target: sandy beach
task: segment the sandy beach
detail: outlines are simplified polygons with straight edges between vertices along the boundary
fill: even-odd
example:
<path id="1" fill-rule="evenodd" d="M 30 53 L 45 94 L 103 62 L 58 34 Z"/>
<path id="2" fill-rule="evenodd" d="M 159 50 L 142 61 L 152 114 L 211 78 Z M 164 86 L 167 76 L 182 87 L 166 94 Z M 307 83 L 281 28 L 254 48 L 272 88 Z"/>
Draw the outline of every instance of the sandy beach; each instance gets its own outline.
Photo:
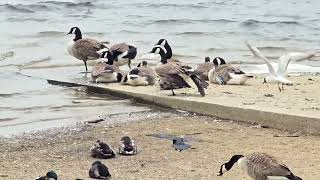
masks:
<path id="1" fill-rule="evenodd" d="M 278 136 L 286 136 L 290 134 L 276 130 L 261 128 L 255 126 L 240 124 L 230 121 L 222 121 L 218 119 L 209 117 L 188 115 L 190 117 L 166 117 L 133 122 L 108 125 L 103 122 L 99 124 L 90 124 L 36 133 L 9 139 L 1 139 L 0 144 L 1 160 L 0 173 L 0 179 L 32 179 L 51 170 L 55 170 L 61 179 L 73 179 L 77 178 L 88 179 L 88 170 L 92 162 L 97 160 L 89 156 L 89 149 L 96 140 L 100 139 L 108 143 L 116 149 L 120 138 L 124 135 L 128 135 L 137 141 L 139 152 L 136 156 L 118 156 L 114 159 L 102 160 L 110 169 L 113 179 L 193 179 L 244 180 L 249 178 L 242 172 L 237 167 L 222 177 L 215 176 L 221 164 L 228 160 L 233 154 L 246 154 L 257 151 L 270 153 L 282 160 L 297 175 L 308 180 L 316 180 L 320 178 L 320 159 L 318 155 L 318 148 L 320 144 L 319 137 L 303 135 L 296 137 L 274 137 Z M 154 137 L 147 135 L 161 133 L 178 136 L 183 135 L 189 139 L 188 143 L 192 145 L 192 148 L 182 152 L 176 151 L 171 147 L 171 141 Z"/>

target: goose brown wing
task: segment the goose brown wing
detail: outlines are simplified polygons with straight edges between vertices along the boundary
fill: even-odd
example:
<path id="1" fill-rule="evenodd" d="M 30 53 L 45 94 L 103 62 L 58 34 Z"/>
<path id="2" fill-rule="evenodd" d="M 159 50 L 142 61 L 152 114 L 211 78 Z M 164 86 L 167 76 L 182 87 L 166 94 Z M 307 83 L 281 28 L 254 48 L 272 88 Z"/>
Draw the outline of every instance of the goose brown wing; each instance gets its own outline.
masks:
<path id="1" fill-rule="evenodd" d="M 91 77 L 94 77 L 99 75 L 106 69 L 104 68 L 108 65 L 104 62 L 99 62 L 93 67 L 91 75 L 93 76 Z"/>
<path id="2" fill-rule="evenodd" d="M 110 47 L 111 52 L 112 51 L 116 51 L 121 54 L 122 53 L 129 50 L 129 46 L 125 43 L 118 43 L 120 44 L 115 44 Z"/>
<path id="3" fill-rule="evenodd" d="M 165 63 L 167 64 L 163 64 L 155 68 L 155 72 L 158 74 L 156 75 L 163 76 L 175 74 L 178 74 L 185 73 L 182 67 L 182 66 L 179 65 L 175 63 Z"/>
<path id="4" fill-rule="evenodd" d="M 253 171 L 256 173 L 254 174 L 258 174 L 266 176 L 290 176 L 292 173 L 288 168 L 287 166 L 283 164 L 278 162 L 275 158 L 267 154 L 261 153 L 253 154 L 248 158 L 249 166 L 251 166 Z"/>
<path id="5" fill-rule="evenodd" d="M 177 74 L 168 74 L 168 75 L 161 77 L 160 78 L 159 84 L 161 88 L 161 89 L 166 90 L 176 89 L 185 88 L 189 88 L 191 87 L 182 77 Z"/>
<path id="6" fill-rule="evenodd" d="M 139 70 L 139 74 L 137 75 L 142 76 L 143 76 L 147 78 L 147 82 L 151 85 L 153 85 L 156 79 L 156 75 L 153 69 L 146 67 L 148 68 L 144 67 L 140 67 Z"/>
<path id="7" fill-rule="evenodd" d="M 76 49 L 78 54 L 82 55 L 80 56 L 89 57 L 87 56 L 98 58 L 101 56 L 96 52 L 98 51 L 105 47 L 103 44 L 95 40 L 91 39 L 79 39 L 81 40 L 77 40 L 74 44 L 74 49 Z"/>
<path id="8" fill-rule="evenodd" d="M 120 72 L 120 70 L 117 66 L 106 64 L 108 63 L 103 62 L 99 62 L 93 67 L 92 72 L 92 77 L 94 77 L 99 75 L 105 72 L 111 73 L 116 72 Z"/>

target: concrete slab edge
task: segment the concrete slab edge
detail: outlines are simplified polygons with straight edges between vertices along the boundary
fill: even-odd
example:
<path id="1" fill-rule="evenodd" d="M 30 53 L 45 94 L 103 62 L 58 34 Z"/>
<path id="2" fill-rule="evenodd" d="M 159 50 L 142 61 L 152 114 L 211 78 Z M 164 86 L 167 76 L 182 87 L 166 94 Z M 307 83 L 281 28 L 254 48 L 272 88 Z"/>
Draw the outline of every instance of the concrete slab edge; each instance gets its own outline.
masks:
<path id="1" fill-rule="evenodd" d="M 87 87 L 89 91 L 107 94 L 113 96 L 125 98 L 129 99 L 133 99 L 139 102 L 170 108 L 183 110 L 203 115 L 212 116 L 228 120 L 233 120 L 248 123 L 254 123 L 266 126 L 273 128 L 287 131 L 292 132 L 299 132 L 306 134 L 320 135 L 320 118 L 314 118 L 310 117 L 287 114 L 278 113 L 265 111 L 261 111 L 253 109 L 243 108 L 228 106 L 217 104 L 201 102 L 183 99 L 179 99 L 170 97 L 144 94 L 142 93 L 127 91 L 115 89 L 108 87 L 102 87 L 90 85 L 74 83 L 47 79 L 48 83 L 55 85 L 66 86 L 83 86 Z"/>

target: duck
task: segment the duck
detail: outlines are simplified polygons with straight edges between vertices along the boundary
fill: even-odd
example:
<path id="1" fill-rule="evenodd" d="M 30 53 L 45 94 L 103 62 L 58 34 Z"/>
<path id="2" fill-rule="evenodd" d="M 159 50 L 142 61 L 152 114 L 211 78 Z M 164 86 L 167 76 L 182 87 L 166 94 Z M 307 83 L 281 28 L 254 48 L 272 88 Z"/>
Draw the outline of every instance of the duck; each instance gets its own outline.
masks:
<path id="1" fill-rule="evenodd" d="M 99 140 L 97 140 L 97 142 L 92 146 L 90 150 L 91 154 L 92 157 L 96 158 L 100 158 L 105 159 L 114 158 L 115 156 L 115 154 L 112 148 L 107 144 Z"/>
<path id="2" fill-rule="evenodd" d="M 137 154 L 137 147 L 134 141 L 134 140 L 127 136 L 125 136 L 120 139 L 119 148 L 119 154 L 124 155 L 132 155 Z"/>
<path id="3" fill-rule="evenodd" d="M 143 61 L 137 65 L 139 66 L 129 71 L 126 78 L 124 78 L 123 83 L 128 85 L 135 86 L 143 86 L 154 85 L 156 81 L 156 75 L 153 69 L 149 67 L 147 67 L 147 62 L 145 61 Z"/>
<path id="4" fill-rule="evenodd" d="M 284 164 L 280 162 L 274 157 L 270 155 L 265 153 L 256 152 L 246 156 L 242 155 L 233 155 L 229 161 L 229 162 L 225 163 L 221 165 L 220 170 L 217 175 L 221 176 L 228 171 L 230 171 L 236 162 L 244 172 L 245 171 L 252 179 L 257 180 L 301 180 L 303 179 L 293 174 L 288 167 Z"/>
<path id="5" fill-rule="evenodd" d="M 91 166 L 89 170 L 89 177 L 95 179 L 103 179 L 107 180 L 111 179 L 111 175 L 106 165 L 105 165 L 99 161 L 95 161 Z"/>
<path id="6" fill-rule="evenodd" d="M 172 144 L 173 142 L 172 146 L 175 150 L 179 150 L 181 152 L 183 150 L 189 149 L 191 146 L 192 145 L 187 144 L 184 142 L 184 138 L 180 137 L 175 137 L 174 139 L 173 137 Z"/>
<path id="7" fill-rule="evenodd" d="M 225 84 L 232 85 L 241 85 L 245 84 L 247 80 L 253 78 L 253 76 L 247 74 L 241 70 L 239 68 L 229 64 L 226 64 L 224 59 L 220 57 L 216 57 L 213 61 L 215 68 L 211 69 L 208 73 L 208 78 L 211 83 L 222 85 L 227 85 Z"/>
<path id="8" fill-rule="evenodd" d="M 174 93 L 174 89 L 188 88 L 192 87 L 186 82 L 191 78 L 197 87 L 199 92 L 201 96 L 205 96 L 205 89 L 207 88 L 208 84 L 197 75 L 196 74 L 194 70 L 190 66 L 186 65 L 185 65 L 179 61 L 171 60 L 167 60 L 165 53 L 165 52 L 162 48 L 155 46 L 152 51 L 157 54 L 160 54 L 161 58 L 161 60 L 159 64 L 155 69 L 156 74 L 160 77 L 159 83 L 161 91 L 162 90 L 170 90 L 172 91 L 172 95 L 177 95 Z"/>
<path id="9" fill-rule="evenodd" d="M 130 69 L 131 69 L 131 60 L 136 58 L 137 52 L 137 48 L 131 45 L 124 43 L 113 44 L 110 48 L 103 49 L 99 51 L 102 52 L 106 52 L 107 58 L 108 59 L 107 64 L 112 65 L 121 66 L 127 64 Z"/>
<path id="10" fill-rule="evenodd" d="M 50 172 L 47 172 L 45 176 L 42 176 L 35 179 L 36 180 L 57 180 L 58 178 L 57 174 L 53 171 L 48 171 Z"/>
<path id="11" fill-rule="evenodd" d="M 211 63 L 210 61 L 210 57 L 205 57 L 205 62 L 198 65 L 195 69 L 195 71 L 199 73 L 199 75 L 202 79 L 207 81 L 209 80 L 208 77 L 208 73 L 211 69 L 215 68 L 215 64 Z"/>
<path id="12" fill-rule="evenodd" d="M 98 83 L 104 83 L 121 82 L 122 78 L 123 78 L 124 74 L 119 68 L 118 66 L 109 64 L 104 60 L 101 61 L 95 64 L 96 65 L 92 68 L 91 75 L 93 82 Z M 102 58 L 106 58 L 107 54 L 107 52 L 106 51 L 101 53 Z"/>
<path id="13" fill-rule="evenodd" d="M 80 29 L 77 27 L 72 27 L 69 32 L 69 33 L 66 34 L 75 34 L 75 38 L 71 40 L 68 44 L 67 51 L 70 55 L 78 59 L 83 61 L 86 69 L 86 72 L 88 72 L 87 61 L 90 60 L 94 60 L 99 59 L 101 55 L 98 51 L 107 47 L 103 44 L 103 43 L 96 40 L 87 38 L 82 38 L 82 34 Z M 106 44 L 108 44 L 108 42 L 103 42 Z"/>

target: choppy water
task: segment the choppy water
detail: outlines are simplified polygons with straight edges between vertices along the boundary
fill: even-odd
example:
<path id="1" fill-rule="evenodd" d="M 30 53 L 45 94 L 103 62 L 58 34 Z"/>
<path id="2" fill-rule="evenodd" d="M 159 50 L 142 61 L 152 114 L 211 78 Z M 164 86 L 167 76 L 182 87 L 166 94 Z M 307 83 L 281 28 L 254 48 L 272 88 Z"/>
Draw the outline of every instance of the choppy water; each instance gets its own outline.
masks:
<path id="1" fill-rule="evenodd" d="M 61 66 L 75 66 L 83 69 L 82 62 L 75 60 L 66 54 L 65 47 L 70 38 L 65 35 L 73 25 L 80 27 L 85 37 L 89 37 L 112 42 L 128 42 L 138 47 L 139 54 L 148 52 L 153 44 L 160 38 L 166 38 L 172 46 L 175 56 L 188 63 L 201 62 L 204 56 L 221 56 L 230 61 L 239 63 L 248 70 L 254 72 L 265 70 L 265 66 L 255 64 L 263 63 L 252 57 L 243 42 L 249 39 L 269 57 L 274 58 L 288 51 L 319 49 L 320 15 L 320 0 L 285 0 L 279 1 L 265 0 L 261 1 L 251 0 L 217 0 L 213 1 L 205 0 L 184 1 L 178 0 L 151 1 L 135 0 L 126 1 L 84 0 L 0 0 L 0 53 L 13 51 L 15 56 L 7 58 L 0 57 L 0 116 L 0 131 L 5 127 L 10 127 L 18 123 L 44 121 L 57 118 L 58 114 L 54 107 L 67 105 L 66 109 L 73 109 L 71 99 L 76 99 L 81 97 L 76 91 L 63 88 L 51 87 L 41 80 L 23 76 L 17 72 L 24 72 L 24 68 L 35 63 L 40 67 L 48 67 L 48 71 L 53 72 Z M 319 71 L 320 61 L 304 61 L 288 67 L 295 71 Z M 77 110 L 67 111 L 58 118 L 69 117 L 77 115 Z M 113 106 L 113 99 L 100 106 Z M 57 73 L 57 77 L 62 77 L 64 73 Z M 117 107 L 117 99 L 114 106 Z"/>

